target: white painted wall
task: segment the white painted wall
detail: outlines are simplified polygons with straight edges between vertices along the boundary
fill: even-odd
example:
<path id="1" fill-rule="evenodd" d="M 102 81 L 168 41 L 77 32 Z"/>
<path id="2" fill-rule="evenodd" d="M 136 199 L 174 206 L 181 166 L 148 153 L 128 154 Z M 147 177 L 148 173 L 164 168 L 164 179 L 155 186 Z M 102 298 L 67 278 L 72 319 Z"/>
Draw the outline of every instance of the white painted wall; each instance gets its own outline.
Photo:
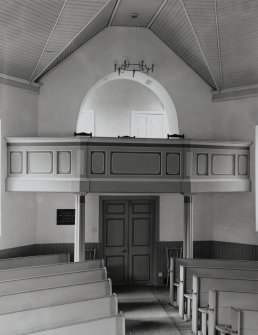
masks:
<path id="1" fill-rule="evenodd" d="M 255 165 L 254 144 L 251 145 L 251 155 L 250 170 L 252 182 L 252 192 L 248 193 L 240 194 L 233 193 L 229 194 L 218 194 L 214 195 L 214 240 L 227 241 L 240 242 L 250 244 L 258 244 L 258 234 L 255 230 L 255 175 L 254 171 Z M 252 98 L 239 99 L 216 103 L 214 103 L 215 111 L 213 117 L 214 131 L 214 138 L 225 140 L 241 140 L 250 141 L 254 143 L 255 139 L 255 125 L 258 124 L 258 97 L 250 97 Z"/>
<path id="2" fill-rule="evenodd" d="M 213 140 L 254 140 L 254 125 L 258 122 L 257 117 L 258 98 L 253 98 L 216 103 L 211 102 L 210 87 L 150 31 L 143 30 L 142 34 L 145 42 L 146 61 L 155 63 L 156 69 L 152 75 L 169 93 L 177 109 L 180 133 L 184 133 L 187 138 Z M 42 80 L 43 84 L 39 100 L 39 115 L 38 130 L 40 136 L 71 136 L 75 130 L 80 106 L 87 91 L 102 78 L 113 71 L 113 61 L 123 59 L 125 55 L 130 58 L 135 54 L 135 50 L 127 48 L 125 42 L 128 32 L 128 28 L 116 27 L 110 27 L 99 34 L 52 71 Z M 248 243 L 258 243 L 258 238 L 255 232 L 254 199 L 254 193 L 244 194 L 207 194 L 194 196 L 194 219 L 195 223 L 194 240 L 214 240 Z M 64 228 L 58 230 L 55 226 L 55 209 L 62 205 L 66 208 L 73 207 L 73 198 L 62 195 L 42 195 L 38 204 L 37 229 L 37 242 L 43 242 L 73 240 L 72 232 Z M 183 197 L 179 195 L 161 195 L 160 240 L 182 240 L 182 231 L 183 219 L 182 215 Z M 98 195 L 89 195 L 90 203 L 94 208 L 87 207 L 87 212 L 90 217 L 90 227 L 86 233 L 88 241 L 96 241 L 98 220 Z M 105 119 L 99 119 L 98 126 L 100 130 L 97 134 L 103 133 Z M 253 177 L 253 156 L 251 166 Z"/>
<path id="3" fill-rule="evenodd" d="M 5 179 L 7 171 L 7 163 L 6 144 L 4 138 L 7 136 L 37 136 L 38 99 L 38 95 L 26 91 L 21 89 L 4 85 L 0 85 L 0 116 L 2 127 L 1 134 L 2 138 L 1 169 L 1 224 L 0 249 L 31 244 L 35 243 L 36 219 L 36 199 L 35 194 L 25 193 L 17 193 L 5 192 Z"/>

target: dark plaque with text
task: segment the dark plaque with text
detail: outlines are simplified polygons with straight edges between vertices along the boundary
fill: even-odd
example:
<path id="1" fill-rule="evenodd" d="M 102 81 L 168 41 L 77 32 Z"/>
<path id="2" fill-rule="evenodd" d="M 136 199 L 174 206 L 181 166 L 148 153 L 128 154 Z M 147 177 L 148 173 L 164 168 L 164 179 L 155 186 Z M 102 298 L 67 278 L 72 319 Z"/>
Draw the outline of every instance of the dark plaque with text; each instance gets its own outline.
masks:
<path id="1" fill-rule="evenodd" d="M 75 209 L 57 209 L 57 225 L 74 225 L 75 223 Z"/>

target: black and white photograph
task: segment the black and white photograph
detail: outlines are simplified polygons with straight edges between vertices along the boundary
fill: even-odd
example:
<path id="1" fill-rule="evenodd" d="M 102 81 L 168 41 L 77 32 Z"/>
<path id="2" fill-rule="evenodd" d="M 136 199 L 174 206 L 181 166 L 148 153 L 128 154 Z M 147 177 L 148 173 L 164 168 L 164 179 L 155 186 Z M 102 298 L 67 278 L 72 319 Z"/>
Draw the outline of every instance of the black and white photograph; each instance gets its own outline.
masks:
<path id="1" fill-rule="evenodd" d="M 0 335 L 258 335 L 258 39 L 258 0 L 0 0 L 0 256 Z"/>

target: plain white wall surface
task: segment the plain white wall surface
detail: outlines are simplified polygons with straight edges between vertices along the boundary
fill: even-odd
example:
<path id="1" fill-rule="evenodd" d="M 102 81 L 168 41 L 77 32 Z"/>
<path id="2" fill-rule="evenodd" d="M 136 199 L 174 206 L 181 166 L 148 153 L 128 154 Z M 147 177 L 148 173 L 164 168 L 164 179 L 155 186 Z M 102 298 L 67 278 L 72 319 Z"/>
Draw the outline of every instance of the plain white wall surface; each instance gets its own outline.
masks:
<path id="1" fill-rule="evenodd" d="M 0 116 L 2 128 L 1 130 L 2 140 L 1 165 L 1 226 L 0 249 L 25 245 L 34 244 L 36 235 L 36 213 L 37 209 L 36 202 L 36 194 L 28 193 L 5 192 L 5 179 L 7 172 L 7 156 L 5 136 L 37 136 L 38 114 L 38 95 L 26 91 L 21 89 L 5 85 L 0 85 Z"/>

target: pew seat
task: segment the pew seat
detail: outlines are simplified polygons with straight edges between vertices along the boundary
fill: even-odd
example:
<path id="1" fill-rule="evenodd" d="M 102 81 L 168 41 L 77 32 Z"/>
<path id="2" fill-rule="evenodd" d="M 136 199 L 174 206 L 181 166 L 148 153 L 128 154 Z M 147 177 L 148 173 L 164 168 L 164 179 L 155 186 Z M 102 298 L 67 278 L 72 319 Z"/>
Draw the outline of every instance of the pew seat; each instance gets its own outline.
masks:
<path id="1" fill-rule="evenodd" d="M 185 310 L 184 305 L 184 294 L 188 292 L 193 290 L 193 276 L 195 275 L 199 277 L 221 278 L 222 277 L 229 278 L 249 279 L 258 280 L 258 269 L 235 268 L 213 267 L 183 266 L 181 264 L 180 268 L 179 299 L 178 303 L 179 307 L 179 316 L 183 319 Z"/>
<path id="2" fill-rule="evenodd" d="M 96 320 L 87 321 L 82 323 L 77 323 L 69 325 L 63 326 L 57 328 L 45 330 L 38 332 L 30 333 L 28 334 L 35 335 L 69 335 L 73 334 L 80 335 L 99 335 L 103 334 L 108 335 L 125 335 L 125 323 L 124 319 L 122 315 L 117 315 L 119 316 L 115 316 L 109 317 L 96 319 Z"/>
<path id="3" fill-rule="evenodd" d="M 208 267 L 239 268 L 254 269 L 258 269 L 258 261 L 235 260 L 221 259 L 209 259 L 187 258 L 180 258 L 170 257 L 170 278 L 169 295 L 169 299 L 170 303 L 178 305 L 177 295 L 178 289 L 178 285 L 180 281 L 180 266 L 189 266 L 202 267 L 206 268 Z"/>
<path id="4" fill-rule="evenodd" d="M 258 305 L 256 309 L 247 309 L 231 308 L 231 329 L 235 332 L 240 335 L 257 335 L 258 333 Z"/>
<path id="5" fill-rule="evenodd" d="M 231 324 L 231 309 L 232 307 L 244 309 L 249 310 L 253 310 L 257 309 L 258 303 L 258 292 L 243 292 L 229 291 L 209 290 L 209 305 L 208 328 L 208 335 L 216 335 L 216 326 L 220 328 L 222 324 L 227 326 Z"/>
<path id="6" fill-rule="evenodd" d="M 103 281 L 98 281 L 90 283 L 51 288 L 41 290 L 29 291 L 6 295 L 0 295 L 0 314 L 22 311 L 23 310 L 39 308 L 49 306 L 59 305 L 69 303 L 85 300 L 90 300 L 103 297 L 112 295 L 112 289 L 110 280 L 105 280 Z"/>
<path id="7" fill-rule="evenodd" d="M 62 327 L 77 323 L 81 323 L 86 321 L 93 320 L 104 317 L 110 317 L 118 315 L 118 308 L 116 295 L 89 300 L 82 301 L 59 305 L 49 306 L 41 308 L 32 309 L 9 313 L 1 314 L 0 315 L 1 334 L 6 335 L 17 335 L 28 334 L 43 331 L 49 329 Z"/>
<path id="8" fill-rule="evenodd" d="M 208 305 L 209 291 L 210 289 L 217 290 L 243 291 L 248 289 L 248 291 L 258 292 L 258 280 L 245 279 L 231 278 L 216 278 L 202 277 L 194 275 L 193 278 L 193 282 L 192 319 L 192 330 L 194 334 L 197 334 L 198 328 L 198 320 L 201 321 L 202 328 L 201 328 L 203 335 L 207 334 L 206 327 L 208 309 L 203 307 Z M 199 320 L 200 314 L 201 316 L 201 320 Z"/>

